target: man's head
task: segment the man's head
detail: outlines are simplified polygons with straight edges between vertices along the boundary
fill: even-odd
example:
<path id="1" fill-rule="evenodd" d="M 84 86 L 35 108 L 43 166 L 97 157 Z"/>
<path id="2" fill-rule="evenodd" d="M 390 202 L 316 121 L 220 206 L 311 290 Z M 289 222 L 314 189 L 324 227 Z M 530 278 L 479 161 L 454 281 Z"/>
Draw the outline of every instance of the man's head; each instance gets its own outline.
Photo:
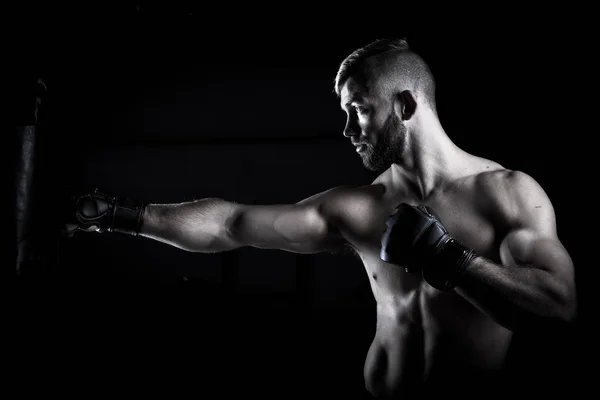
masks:
<path id="1" fill-rule="evenodd" d="M 347 114 L 347 121 L 344 133 L 356 146 L 365 166 L 371 170 L 380 172 L 401 159 L 407 148 L 410 140 L 410 122 L 418 111 L 428 109 L 436 116 L 435 97 L 435 82 L 430 70 L 422 58 L 411 50 L 405 39 L 380 39 L 356 50 L 345 59 L 341 64 L 335 80 L 335 90 L 341 101 L 342 107 Z"/>

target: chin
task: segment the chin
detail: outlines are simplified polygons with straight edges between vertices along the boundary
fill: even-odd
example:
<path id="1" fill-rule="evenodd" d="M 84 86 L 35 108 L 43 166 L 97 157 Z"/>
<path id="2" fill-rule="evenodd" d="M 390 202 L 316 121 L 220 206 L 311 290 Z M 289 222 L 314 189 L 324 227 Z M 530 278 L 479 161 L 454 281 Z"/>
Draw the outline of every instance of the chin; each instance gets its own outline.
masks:
<path id="1" fill-rule="evenodd" d="M 364 167 L 370 171 L 375 172 L 382 172 L 389 168 L 389 165 L 378 165 L 365 161 L 363 161 L 363 163 Z"/>
<path id="2" fill-rule="evenodd" d="M 385 159 L 381 158 L 367 157 L 363 157 L 363 164 L 365 168 L 373 172 L 383 172 L 389 168 L 393 163 L 392 161 Z"/>

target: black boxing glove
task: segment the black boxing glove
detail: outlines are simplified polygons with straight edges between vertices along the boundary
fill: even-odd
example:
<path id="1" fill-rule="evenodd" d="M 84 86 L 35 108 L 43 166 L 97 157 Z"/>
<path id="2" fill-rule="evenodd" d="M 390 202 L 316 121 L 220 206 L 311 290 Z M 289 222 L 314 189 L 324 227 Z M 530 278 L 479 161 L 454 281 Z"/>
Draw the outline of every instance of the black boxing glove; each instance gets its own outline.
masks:
<path id="1" fill-rule="evenodd" d="M 67 210 L 66 220 L 62 227 L 62 233 L 68 236 L 73 236 L 77 230 L 88 232 L 94 231 L 102 233 L 105 232 L 117 232 L 137 236 L 140 231 L 143 213 L 146 205 L 145 203 L 121 197 L 112 197 L 95 189 L 92 192 L 75 195 L 71 200 Z"/>
<path id="2" fill-rule="evenodd" d="M 383 261 L 405 267 L 407 272 L 421 273 L 426 282 L 438 290 L 448 290 L 454 288 L 458 282 L 460 277 L 471 260 L 476 257 L 476 253 L 459 242 L 448 232 L 439 218 L 432 209 L 422 205 L 414 206 L 402 202 L 397 208 L 395 212 L 386 219 L 386 229 L 381 239 L 380 257 Z"/>

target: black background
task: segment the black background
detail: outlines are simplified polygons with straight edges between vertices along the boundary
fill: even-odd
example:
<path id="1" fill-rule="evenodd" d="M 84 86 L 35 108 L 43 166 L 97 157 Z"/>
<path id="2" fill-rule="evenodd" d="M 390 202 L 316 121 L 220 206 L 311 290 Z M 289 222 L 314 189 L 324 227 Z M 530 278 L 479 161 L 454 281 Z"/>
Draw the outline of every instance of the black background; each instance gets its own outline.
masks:
<path id="1" fill-rule="evenodd" d="M 36 202 L 40 225 L 52 219 L 56 203 L 73 188 L 95 186 L 108 193 L 153 202 L 176 202 L 205 197 L 219 197 L 243 203 L 267 204 L 295 202 L 333 186 L 369 183 L 375 175 L 365 170 L 342 132 L 345 119 L 333 91 L 333 79 L 340 62 L 353 50 L 379 37 L 404 37 L 429 63 L 438 82 L 438 108 L 442 124 L 452 139 L 465 150 L 532 174 L 544 187 L 555 205 L 560 236 L 576 263 L 581 315 L 587 315 L 591 275 L 583 266 L 583 245 L 573 202 L 581 197 L 584 133 L 573 124 L 573 103 L 583 79 L 574 45 L 585 40 L 568 28 L 569 16 L 538 14 L 534 17 L 503 10 L 462 10 L 434 15 L 394 9 L 326 13 L 293 3 L 279 8 L 222 5 L 217 9 L 192 5 L 128 3 L 117 7 L 25 7 L 14 14 L 10 63 L 19 84 L 41 75 L 49 88 L 41 122 Z M 361 262 L 349 255 L 305 255 L 245 248 L 221 254 L 192 254 L 150 240 L 116 235 L 80 235 L 65 241 L 45 225 L 44 255 L 57 261 L 30 267 L 8 290 L 8 348 L 16 355 L 10 378 L 20 389 L 83 395 L 94 393 L 174 393 L 269 395 L 289 397 L 319 393 L 339 398 L 364 396 L 362 365 L 374 333 L 374 303 Z M 583 337 L 570 335 L 569 348 L 545 338 L 515 347 L 515 357 L 553 359 L 557 365 L 574 360 L 572 351 L 584 349 Z M 562 365 L 564 376 L 577 377 L 580 368 Z M 535 365 L 520 360 L 520 371 L 526 376 Z M 567 384 L 577 390 L 580 379 Z"/>

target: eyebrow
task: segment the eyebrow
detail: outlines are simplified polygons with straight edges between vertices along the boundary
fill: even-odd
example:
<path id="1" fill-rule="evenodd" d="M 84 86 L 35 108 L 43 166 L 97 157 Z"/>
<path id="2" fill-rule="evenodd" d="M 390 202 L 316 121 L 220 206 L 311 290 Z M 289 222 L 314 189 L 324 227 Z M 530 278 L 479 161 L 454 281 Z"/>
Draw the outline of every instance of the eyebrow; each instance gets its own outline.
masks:
<path id="1" fill-rule="evenodd" d="M 349 106 L 353 103 L 356 102 L 360 102 L 364 100 L 362 96 L 357 95 L 353 95 L 344 105 L 344 107 L 348 107 Z"/>

